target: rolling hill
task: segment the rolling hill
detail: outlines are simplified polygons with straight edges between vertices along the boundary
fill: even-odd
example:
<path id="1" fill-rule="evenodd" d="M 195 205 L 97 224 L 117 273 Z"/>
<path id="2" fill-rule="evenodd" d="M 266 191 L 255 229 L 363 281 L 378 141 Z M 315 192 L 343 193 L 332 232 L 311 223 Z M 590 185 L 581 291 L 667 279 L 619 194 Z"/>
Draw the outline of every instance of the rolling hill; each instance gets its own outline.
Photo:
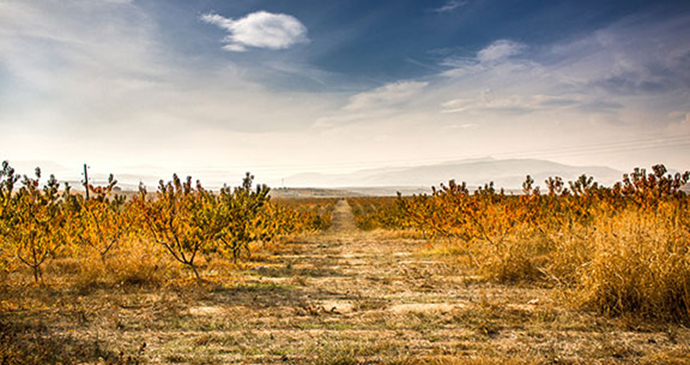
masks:
<path id="1" fill-rule="evenodd" d="M 594 176 L 595 180 L 606 185 L 610 185 L 622 177 L 622 172 L 603 166 L 574 166 L 536 159 L 509 159 L 501 160 L 490 158 L 465 160 L 436 164 L 409 167 L 374 169 L 362 170 L 347 174 L 327 174 L 309 173 L 294 175 L 285 179 L 285 185 L 290 186 L 349 187 L 428 187 L 454 179 L 459 182 L 463 181 L 472 186 L 480 186 L 490 181 L 494 182 L 496 186 L 508 189 L 519 189 L 526 176 L 531 175 L 538 184 L 542 184 L 545 179 L 551 176 L 559 176 L 566 180 L 572 180 L 583 174 Z"/>

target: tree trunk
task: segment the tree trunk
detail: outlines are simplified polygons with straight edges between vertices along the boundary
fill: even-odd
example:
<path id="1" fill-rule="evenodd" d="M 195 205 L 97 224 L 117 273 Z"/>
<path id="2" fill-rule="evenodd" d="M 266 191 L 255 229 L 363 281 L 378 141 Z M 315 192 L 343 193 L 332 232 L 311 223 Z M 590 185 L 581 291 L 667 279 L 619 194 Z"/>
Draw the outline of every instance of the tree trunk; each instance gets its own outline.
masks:
<path id="1" fill-rule="evenodd" d="M 198 281 L 202 281 L 202 279 L 195 265 L 191 263 L 188 263 L 188 264 L 192 269 L 195 276 Z"/>
<path id="2" fill-rule="evenodd" d="M 40 266 L 37 266 L 39 265 L 31 267 L 33 268 L 34 280 L 36 284 L 38 284 L 41 277 Z"/>

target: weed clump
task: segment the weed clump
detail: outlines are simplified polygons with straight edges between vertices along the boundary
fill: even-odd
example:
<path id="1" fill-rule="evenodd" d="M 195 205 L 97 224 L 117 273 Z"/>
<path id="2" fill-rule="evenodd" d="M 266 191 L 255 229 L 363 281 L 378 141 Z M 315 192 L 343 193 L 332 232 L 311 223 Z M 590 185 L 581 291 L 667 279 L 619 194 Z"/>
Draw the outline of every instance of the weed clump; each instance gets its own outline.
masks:
<path id="1" fill-rule="evenodd" d="M 667 206 L 659 208 L 654 215 L 638 211 L 628 212 L 608 222 L 608 229 L 600 229 L 592 236 L 591 259 L 577 270 L 579 279 L 575 287 L 575 294 L 581 304 L 607 314 L 622 315 L 633 313 L 645 317 L 666 320 L 680 320 L 688 322 L 690 318 L 690 232 L 673 222 Z"/>

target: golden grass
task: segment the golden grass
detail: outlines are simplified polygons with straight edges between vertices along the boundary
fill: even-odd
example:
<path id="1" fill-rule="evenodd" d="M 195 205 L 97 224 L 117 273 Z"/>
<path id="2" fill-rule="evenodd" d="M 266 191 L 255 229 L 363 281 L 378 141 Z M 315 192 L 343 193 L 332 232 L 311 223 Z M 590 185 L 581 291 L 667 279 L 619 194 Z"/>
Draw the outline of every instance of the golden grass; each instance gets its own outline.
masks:
<path id="1" fill-rule="evenodd" d="M 656 319 L 689 321 L 690 317 L 690 241 L 689 232 L 669 221 L 669 216 L 662 209 L 652 215 L 634 211 L 628 212 L 608 222 L 608 227 L 600 227 L 592 237 L 591 259 L 578 270 L 579 281 L 576 294 L 581 304 L 605 313 L 618 315 L 633 314 Z"/>
<path id="2" fill-rule="evenodd" d="M 687 228 L 673 219 L 672 207 L 661 207 L 652 212 L 630 208 L 613 216 L 601 216 L 588 226 L 577 226 L 548 235 L 525 229 L 495 245 L 483 242 L 468 244 L 458 253 L 471 257 L 480 274 L 501 283 L 527 282 L 532 283 L 548 283 L 563 291 L 568 303 L 609 315 L 622 316 L 637 316 L 656 320 L 689 322 L 690 318 L 690 233 Z"/>

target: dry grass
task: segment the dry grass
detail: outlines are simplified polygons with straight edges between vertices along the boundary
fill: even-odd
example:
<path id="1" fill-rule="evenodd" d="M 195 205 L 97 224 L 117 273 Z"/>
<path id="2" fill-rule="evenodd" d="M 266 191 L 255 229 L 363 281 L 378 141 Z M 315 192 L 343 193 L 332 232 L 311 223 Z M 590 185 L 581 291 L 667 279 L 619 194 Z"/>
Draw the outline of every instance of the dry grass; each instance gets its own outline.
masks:
<path id="1" fill-rule="evenodd" d="M 637 212 L 629 212 L 608 222 L 608 227 L 601 227 L 592 237 L 591 259 L 577 271 L 580 279 L 576 294 L 579 300 L 585 305 L 607 314 L 624 315 L 638 315 L 654 319 L 690 321 L 690 240 L 690 233 L 668 221 L 669 216 L 660 210 L 654 216 Z"/>
<path id="2" fill-rule="evenodd" d="M 184 276 L 182 270 L 173 262 L 157 247 L 143 243 L 131 243 L 125 247 L 120 247 L 109 257 L 103 262 L 98 255 L 88 255 L 78 263 L 78 272 L 74 279 L 73 286 L 79 290 L 86 291 L 101 287 L 111 288 L 116 287 L 160 287 L 170 280 Z"/>
<path id="3" fill-rule="evenodd" d="M 548 256 L 552 251 L 548 241 L 536 235 L 522 234 L 514 237 L 509 237 L 497 245 L 488 245 L 484 243 L 472 245 L 468 251 L 473 257 L 472 261 L 478 266 L 480 273 L 501 283 L 513 283 L 526 282 L 533 283 L 541 281 L 545 275 L 543 270 L 544 264 L 550 260 Z"/>
<path id="4" fill-rule="evenodd" d="M 516 234 L 505 238 L 498 244 L 490 244 L 484 241 L 470 243 L 457 241 L 452 244 L 440 245 L 436 252 L 466 258 L 466 262 L 484 277 L 499 283 L 529 285 L 548 285 L 560 290 L 566 298 L 565 303 L 576 308 L 591 309 L 606 315 L 639 317 L 655 321 L 680 321 L 687 324 L 690 320 L 690 234 L 686 226 L 674 220 L 675 213 L 670 211 L 673 207 L 661 207 L 653 212 L 630 209 L 612 216 L 603 215 L 587 226 L 579 225 L 547 235 L 527 228 L 517 230 Z"/>
<path id="5" fill-rule="evenodd" d="M 60 279 L 42 286 L 6 284 L 0 292 L 0 364 L 431 364 L 690 364 L 690 330 L 678 324 L 622 317 L 603 317 L 595 313 L 564 307 L 552 289 L 523 282 L 518 285 L 501 284 L 477 277 L 455 257 L 429 252 L 425 241 L 410 239 L 386 239 L 351 229 L 353 224 L 345 206 L 334 211 L 335 229 L 324 234 L 300 237 L 254 256 L 257 261 L 238 266 L 221 266 L 211 258 L 203 267 L 208 281 L 201 283 L 188 279 L 191 273 L 166 271 L 162 284 L 117 286 L 120 274 L 113 273 L 106 283 L 85 291 L 74 278 L 82 275 L 73 263 L 53 263 Z M 147 256 L 136 256 L 118 265 L 133 268 Z"/>

